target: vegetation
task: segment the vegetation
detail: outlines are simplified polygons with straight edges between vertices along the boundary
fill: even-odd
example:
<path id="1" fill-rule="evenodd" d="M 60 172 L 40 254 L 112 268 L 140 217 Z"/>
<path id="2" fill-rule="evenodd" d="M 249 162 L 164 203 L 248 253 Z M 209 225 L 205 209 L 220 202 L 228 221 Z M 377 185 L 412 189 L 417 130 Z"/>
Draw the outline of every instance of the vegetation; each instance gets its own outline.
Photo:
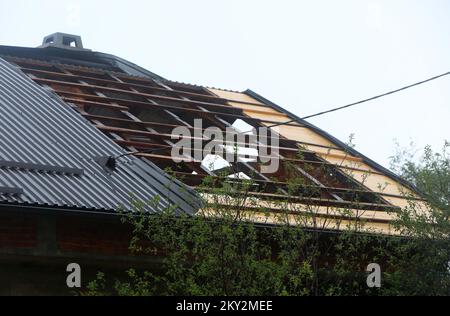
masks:
<path id="1" fill-rule="evenodd" d="M 89 285 L 83 295 L 278 295 L 450 295 L 450 275 L 449 271 L 450 251 L 449 233 L 450 197 L 450 160 L 447 142 L 441 153 L 434 153 L 428 147 L 420 160 L 401 152 L 392 160 L 394 170 L 417 187 L 428 200 L 427 205 L 411 198 L 409 205 L 399 212 L 395 225 L 402 237 L 384 236 L 373 232 L 365 226 L 362 214 L 352 214 L 352 210 L 333 207 L 302 206 L 291 199 L 285 198 L 262 205 L 260 200 L 248 192 L 257 184 L 250 180 L 227 179 L 218 187 L 215 178 L 206 178 L 203 184 L 204 208 L 195 217 L 177 213 L 175 205 L 156 215 L 148 215 L 144 210 L 144 204 L 135 200 L 135 212 L 124 214 L 123 220 L 135 227 L 130 249 L 138 254 L 148 254 L 161 260 L 160 268 L 149 271 L 128 270 L 126 276 L 120 280 L 112 280 L 101 273 Z M 314 197 L 318 192 L 299 190 L 306 186 L 291 172 L 292 177 L 287 186 L 277 192 L 281 196 Z M 379 263 L 382 268 L 382 288 L 369 288 L 366 283 L 367 273 L 366 268 L 369 263 Z M 323 213 L 337 217 L 330 223 L 324 220 Z M 355 220 L 347 221 L 338 219 L 351 214 Z M 156 199 L 148 202 L 157 206 L 160 202 Z M 279 211 L 274 215 L 274 209 Z"/>
<path id="2" fill-rule="evenodd" d="M 391 273 L 386 273 L 386 279 L 389 285 L 386 289 L 386 293 L 390 294 L 411 295 L 450 295 L 450 223 L 449 219 L 450 211 L 450 155 L 449 151 L 450 144 L 446 141 L 440 153 L 433 152 L 430 147 L 426 147 L 423 155 L 417 159 L 411 150 L 401 150 L 392 160 L 392 168 L 404 178 L 414 184 L 428 202 L 426 205 L 412 201 L 409 205 L 400 211 L 396 225 L 401 234 L 407 238 L 407 242 L 403 242 L 394 246 L 394 251 L 390 256 L 391 265 L 396 269 Z"/>

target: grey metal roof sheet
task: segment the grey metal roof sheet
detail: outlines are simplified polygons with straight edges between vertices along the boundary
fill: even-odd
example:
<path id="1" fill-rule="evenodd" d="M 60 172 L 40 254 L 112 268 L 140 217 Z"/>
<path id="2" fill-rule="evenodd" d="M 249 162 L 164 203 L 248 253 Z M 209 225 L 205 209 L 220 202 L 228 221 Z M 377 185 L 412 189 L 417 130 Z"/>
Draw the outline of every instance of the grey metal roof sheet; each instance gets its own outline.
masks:
<path id="1" fill-rule="evenodd" d="M 133 157 L 120 158 L 116 171 L 112 172 L 105 169 L 95 160 L 99 157 L 120 155 L 124 153 L 123 149 L 101 132 L 52 92 L 46 90 L 35 83 L 17 68 L 0 58 L 0 161 L 20 163 L 16 165 L 9 163 L 0 164 L 0 187 L 23 189 L 23 194 L 13 194 L 0 191 L 0 203 L 31 204 L 80 209 L 115 210 L 120 206 L 131 210 L 131 196 L 139 200 L 149 200 L 156 196 L 160 196 L 160 207 L 176 204 L 183 211 L 193 213 L 198 206 L 198 197 L 195 192 L 173 179 L 151 162 L 145 162 Z M 32 165 L 53 166 L 49 168 L 32 169 Z M 82 174 L 70 174 L 70 170 L 83 170 Z M 24 162 L 24 168 L 19 166 Z"/>

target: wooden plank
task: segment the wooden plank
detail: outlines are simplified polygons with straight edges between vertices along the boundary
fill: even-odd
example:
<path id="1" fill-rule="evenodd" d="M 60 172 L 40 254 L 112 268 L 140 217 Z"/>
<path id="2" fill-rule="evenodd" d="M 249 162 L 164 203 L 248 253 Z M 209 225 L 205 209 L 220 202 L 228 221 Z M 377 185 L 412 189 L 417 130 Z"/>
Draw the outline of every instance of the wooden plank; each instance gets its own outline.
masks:
<path id="1" fill-rule="evenodd" d="M 207 89 L 215 95 L 219 97 L 231 100 L 241 101 L 244 102 L 253 103 L 257 105 L 261 105 L 264 106 L 264 104 L 256 100 L 245 94 L 239 92 L 224 90 L 212 88 Z"/>
<path id="2" fill-rule="evenodd" d="M 77 66 L 66 64 L 61 64 L 57 66 L 77 72 L 81 72 L 93 75 L 102 75 L 107 76 L 111 73 L 125 80 L 142 82 L 142 84 L 155 84 L 154 80 L 147 78 L 132 76 L 127 74 L 95 69 L 87 67 Z M 240 97 L 234 98 L 233 97 L 227 98 L 218 97 L 215 93 L 211 93 L 213 89 L 202 88 L 202 90 L 210 94 L 202 94 L 174 89 L 174 91 L 180 94 L 185 94 L 186 96 L 206 98 L 211 98 L 220 102 L 226 101 L 251 105 L 262 105 L 255 100 L 250 98 L 246 101 Z M 39 66 L 48 68 L 50 73 L 51 73 L 50 69 L 54 69 L 54 64 L 49 63 L 44 61 L 8 56 L 7 59 L 19 65 Z M 168 80 L 168 84 L 178 86 L 183 86 L 184 84 Z M 186 89 L 194 90 L 194 89 L 186 85 Z M 33 71 L 38 71 L 35 69 L 27 68 Z M 132 84 L 134 83 L 126 82 L 128 84 Z M 25 69 L 27 67 L 21 67 Z M 152 88 L 158 88 L 153 86 Z"/>
<path id="3" fill-rule="evenodd" d="M 173 158 L 170 156 L 162 155 L 147 153 L 136 153 L 135 156 L 140 157 L 155 159 L 169 160 L 173 161 Z M 194 163 L 201 164 L 201 161 L 196 160 L 192 158 L 180 158 L 181 161 L 187 163 Z"/>
<path id="4" fill-rule="evenodd" d="M 101 130 L 110 132 L 127 134 L 134 135 L 138 135 L 154 137 L 165 138 L 172 138 L 172 136 L 179 136 L 179 135 L 163 133 L 154 132 L 130 129 L 104 125 L 98 125 L 94 125 Z M 277 147 L 261 145 L 258 145 L 258 147 L 263 148 L 268 148 L 287 151 L 298 152 L 298 149 L 291 148 L 285 147 Z M 235 142 L 228 142 L 226 140 L 222 141 L 216 141 L 220 144 L 231 145 L 237 145 L 244 146 L 248 145 L 247 143 Z M 195 140 L 199 140 L 204 142 L 208 142 L 215 141 L 205 138 L 200 138 L 191 136 L 187 136 L 183 139 Z M 140 124 L 137 121 L 136 124 Z M 173 139 L 176 140 L 178 139 Z"/>
<path id="5" fill-rule="evenodd" d="M 181 103 L 189 105 L 200 105 L 214 108 L 223 109 L 230 111 L 236 110 L 236 108 L 231 107 L 227 105 L 224 105 L 201 101 L 197 101 L 166 96 L 150 94 L 115 88 L 101 86 L 95 85 L 87 85 L 79 83 L 70 82 L 58 80 L 49 79 L 41 78 L 35 77 L 37 78 L 33 78 L 35 81 L 51 85 L 52 84 L 75 87 L 84 88 L 88 88 L 93 89 L 99 91 L 104 91 L 124 94 L 132 96 L 136 96 L 146 98 L 175 102 Z"/>
<path id="6" fill-rule="evenodd" d="M 409 197 L 400 195 L 396 195 L 383 192 L 376 192 L 369 190 L 347 188 L 327 187 L 323 187 L 307 185 L 301 185 L 300 187 L 317 189 L 322 190 L 327 190 L 335 192 L 352 193 L 352 192 L 359 193 L 369 193 L 377 196 L 381 196 L 386 197 L 389 202 L 395 206 L 399 206 L 400 207 L 399 203 L 406 203 L 411 200 L 424 202 L 424 200 L 420 198 L 411 196 Z M 280 181 L 272 181 L 274 180 L 267 181 L 263 180 L 253 179 L 252 182 L 265 184 L 284 185 L 293 185 L 286 182 Z M 205 178 L 207 175 L 199 175 L 191 174 L 180 172 L 173 172 L 181 176 L 194 178 L 196 177 Z M 225 178 L 217 176 L 213 176 L 211 177 L 224 180 L 229 178 Z M 236 179 L 230 179 L 234 181 L 239 181 Z"/>
<path id="7" fill-rule="evenodd" d="M 264 198 L 269 198 L 277 200 L 288 201 L 300 201 L 308 205 L 329 206 L 342 207 L 354 209 L 365 210 L 394 211 L 400 209 L 396 206 L 381 204 L 372 203 L 354 202 L 342 201 L 334 200 L 319 198 L 306 197 L 290 196 L 288 197 L 285 195 L 271 193 L 253 192 L 248 192 L 248 194 L 254 196 Z M 215 189 L 209 188 L 202 188 L 202 190 L 206 192 L 214 190 Z"/>
<path id="8" fill-rule="evenodd" d="M 129 109 L 129 107 L 107 103 L 97 102 L 93 101 L 89 101 L 81 99 L 72 98 L 62 97 L 63 100 L 70 103 L 74 103 L 84 105 L 88 105 L 102 107 L 111 109 L 128 111 Z"/>
<path id="9" fill-rule="evenodd" d="M 170 90 L 154 86 L 146 85 L 142 84 L 138 84 L 127 82 L 122 82 L 115 80 L 111 80 L 103 79 L 95 77 L 72 74 L 60 73 L 52 71 L 47 71 L 36 69 L 21 67 L 24 72 L 44 75 L 62 78 L 93 81 L 97 83 L 104 84 L 108 84 L 122 87 L 126 89 L 133 88 L 144 89 L 176 95 L 181 95 L 193 98 L 200 98 L 220 102 L 224 105 L 228 100 L 219 97 L 207 94 L 201 94 L 195 93 L 176 90 Z"/>
<path id="10" fill-rule="evenodd" d="M 197 109 L 181 107 L 169 105 L 164 105 L 156 103 L 145 102 L 141 101 L 129 100 L 117 98 L 106 97 L 102 97 L 95 95 L 62 90 L 54 89 L 55 92 L 61 96 L 67 95 L 73 98 L 77 99 L 82 99 L 86 101 L 92 101 L 90 100 L 118 103 L 119 105 L 131 107 L 133 106 L 146 108 L 148 109 L 157 108 L 162 110 L 166 109 L 170 109 L 176 111 L 189 112 L 196 113 L 200 116 L 210 116 L 219 115 L 226 116 L 238 119 L 239 118 L 260 123 L 264 122 L 265 123 L 273 124 L 278 122 L 267 120 L 262 120 L 254 118 L 249 117 L 244 115 L 238 115 L 229 113 L 211 112 L 205 112 L 201 110 Z"/>
<path id="11" fill-rule="evenodd" d="M 169 146 L 165 143 L 156 143 L 146 142 L 131 140 L 122 140 L 118 139 L 113 141 L 117 143 L 126 147 L 130 147 L 131 146 L 141 148 L 154 148 L 156 149 L 160 147 L 165 147 Z"/>
<path id="12" fill-rule="evenodd" d="M 165 127 L 174 129 L 180 127 L 185 127 L 192 131 L 198 131 L 203 134 L 206 130 L 206 129 L 197 128 L 190 126 L 183 125 L 179 125 L 149 121 L 143 121 L 139 123 L 143 124 L 142 125 L 158 127 Z M 87 118 L 92 119 L 103 120 L 120 123 L 137 123 L 130 120 L 113 117 L 104 116 L 98 115 L 92 115 L 87 113 L 82 115 Z M 298 149 L 298 144 L 303 145 L 303 143 L 294 140 L 282 139 L 283 142 L 288 143 L 292 143 L 293 148 Z M 227 134 L 226 131 L 222 131 L 222 136 L 225 138 Z M 267 137 L 268 140 L 272 140 L 277 139 L 274 137 Z M 232 133 L 229 133 L 229 135 L 236 135 L 236 132 Z"/>

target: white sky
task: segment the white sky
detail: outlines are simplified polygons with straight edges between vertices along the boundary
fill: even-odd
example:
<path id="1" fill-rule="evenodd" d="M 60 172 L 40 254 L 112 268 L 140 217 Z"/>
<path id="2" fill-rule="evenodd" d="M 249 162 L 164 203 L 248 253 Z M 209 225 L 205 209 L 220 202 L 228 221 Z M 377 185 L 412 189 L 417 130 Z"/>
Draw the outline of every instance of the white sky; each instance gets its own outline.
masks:
<path id="1" fill-rule="evenodd" d="M 307 115 L 362 99 L 424 79 L 450 70 L 450 0 L 390 0 L 290 1 L 236 0 L 122 1 L 0 0 L 0 45 L 9 45 L 34 47 L 40 45 L 44 36 L 58 31 L 81 35 L 86 48 L 121 56 L 171 80 L 242 91 L 249 88 L 300 116 Z M 354 132 L 358 150 L 384 165 L 388 165 L 388 159 L 395 151 L 394 138 L 406 147 L 412 139 L 419 148 L 429 143 L 436 149 L 440 149 L 445 139 L 450 139 L 450 76 L 391 96 L 319 118 L 309 120 L 344 141 Z"/>

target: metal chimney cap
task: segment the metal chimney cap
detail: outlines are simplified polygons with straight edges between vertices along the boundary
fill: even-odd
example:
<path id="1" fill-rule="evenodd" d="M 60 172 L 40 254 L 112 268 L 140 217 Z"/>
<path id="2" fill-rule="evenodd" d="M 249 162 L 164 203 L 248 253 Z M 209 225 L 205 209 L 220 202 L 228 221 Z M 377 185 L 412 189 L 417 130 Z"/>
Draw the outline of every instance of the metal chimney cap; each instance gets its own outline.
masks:
<path id="1" fill-rule="evenodd" d="M 40 48 L 53 47 L 65 49 L 81 50 L 85 50 L 89 51 L 88 49 L 84 49 L 83 46 L 82 41 L 80 36 L 64 33 L 58 32 L 44 37 L 42 45 L 38 47 Z"/>

